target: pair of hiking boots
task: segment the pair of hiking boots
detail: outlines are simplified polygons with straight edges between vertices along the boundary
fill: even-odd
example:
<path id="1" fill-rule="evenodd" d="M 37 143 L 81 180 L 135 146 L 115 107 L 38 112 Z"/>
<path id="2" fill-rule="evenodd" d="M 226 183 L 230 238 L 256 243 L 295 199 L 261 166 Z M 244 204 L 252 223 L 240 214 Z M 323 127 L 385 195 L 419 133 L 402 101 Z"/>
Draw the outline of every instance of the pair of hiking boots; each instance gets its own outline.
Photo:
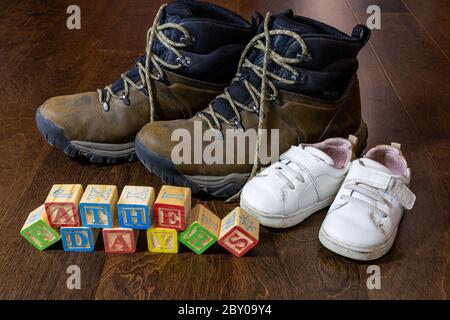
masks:
<path id="1" fill-rule="evenodd" d="M 362 153 L 367 139 L 367 129 L 362 119 L 358 80 L 356 74 L 358 67 L 357 54 L 369 39 L 370 30 L 362 25 L 355 26 L 351 36 L 323 23 L 305 17 L 295 16 L 291 10 L 275 15 L 254 13 L 251 24 L 235 13 L 215 5 L 191 0 L 179 0 L 160 8 L 147 35 L 146 54 L 138 59 L 135 66 L 114 83 L 98 91 L 51 98 L 38 108 L 36 115 L 37 127 L 48 142 L 72 157 L 87 157 L 91 162 L 113 164 L 125 159 L 131 161 L 138 157 L 145 166 L 165 183 L 190 187 L 195 192 L 205 192 L 217 197 L 228 197 L 237 193 L 251 175 L 255 174 L 260 164 L 262 130 L 267 129 L 267 140 L 277 139 L 279 153 L 285 152 L 292 145 L 317 142 L 330 137 L 346 137 L 351 134 L 359 138 L 356 153 Z M 214 146 L 213 156 L 225 159 L 231 152 L 224 149 L 228 140 L 237 138 L 226 134 L 227 129 L 244 136 L 250 130 L 256 131 L 256 144 L 246 147 L 254 149 L 254 156 L 247 152 L 246 161 L 208 163 L 197 157 L 212 146 L 204 138 L 208 131 L 215 132 L 208 140 L 222 143 Z M 188 143 L 191 161 L 178 162 L 173 160 L 174 150 L 180 142 L 172 136 L 177 129 L 193 137 Z M 234 148 L 232 158 L 238 158 L 238 148 Z"/>

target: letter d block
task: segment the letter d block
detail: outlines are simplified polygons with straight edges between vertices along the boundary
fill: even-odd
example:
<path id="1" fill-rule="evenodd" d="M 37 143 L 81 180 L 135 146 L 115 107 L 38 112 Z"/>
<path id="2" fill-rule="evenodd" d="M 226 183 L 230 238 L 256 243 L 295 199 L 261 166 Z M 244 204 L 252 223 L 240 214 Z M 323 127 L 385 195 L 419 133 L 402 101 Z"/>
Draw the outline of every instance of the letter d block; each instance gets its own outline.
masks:
<path id="1" fill-rule="evenodd" d="M 54 228 L 73 226 L 78 226 L 79 224 L 78 206 L 83 193 L 83 189 L 82 185 L 76 184 L 59 184 L 53 186 L 44 204 L 48 219 L 49 224 Z"/>
<path id="2" fill-rule="evenodd" d="M 138 234 L 138 230 L 134 230 L 130 228 L 106 228 L 102 230 L 104 243 L 105 253 L 134 253 L 136 250 L 136 246 Z"/>
<path id="3" fill-rule="evenodd" d="M 114 185 L 88 185 L 79 204 L 81 218 L 83 226 L 94 228 L 112 228 L 116 226 L 117 217 L 116 206 L 117 206 L 118 194 L 117 187 Z"/>
<path id="4" fill-rule="evenodd" d="M 188 221 L 189 226 L 179 237 L 179 241 L 196 253 L 201 254 L 217 241 L 219 234 L 221 220 L 209 210 L 201 204 L 197 204 L 194 208 L 189 216 Z"/>
<path id="5" fill-rule="evenodd" d="M 239 207 L 237 207 L 232 211 L 222 220 L 220 234 L 218 243 L 237 257 L 241 257 L 259 242 L 259 221 Z"/>
<path id="6" fill-rule="evenodd" d="M 148 251 L 152 252 L 163 253 L 178 253 L 178 246 L 177 231 L 173 229 L 161 228 L 155 228 L 153 227 L 147 230 Z"/>
<path id="7" fill-rule="evenodd" d="M 93 252 L 95 247 L 96 242 L 98 237 L 99 230 L 86 227 L 62 227 L 60 230 L 63 247 L 65 251 L 83 252 Z"/>
<path id="8" fill-rule="evenodd" d="M 123 228 L 142 229 L 147 230 L 152 225 L 153 208 L 153 204 L 155 200 L 155 192 L 152 187 L 132 186 L 125 186 L 121 194 L 117 207 L 119 223 L 119 226 Z"/>
<path id="9" fill-rule="evenodd" d="M 24 225 L 21 230 L 21 235 L 37 249 L 42 251 L 56 242 L 60 240 L 60 234 L 48 224 L 47 214 L 46 214 L 44 204 L 30 213 Z"/>
<path id="10" fill-rule="evenodd" d="M 186 217 L 189 213 L 191 208 L 191 189 L 189 188 L 171 186 L 163 185 L 155 202 L 154 207 L 154 218 L 155 220 L 154 225 L 157 227 L 174 229 L 179 230 L 184 230 L 186 227 Z"/>

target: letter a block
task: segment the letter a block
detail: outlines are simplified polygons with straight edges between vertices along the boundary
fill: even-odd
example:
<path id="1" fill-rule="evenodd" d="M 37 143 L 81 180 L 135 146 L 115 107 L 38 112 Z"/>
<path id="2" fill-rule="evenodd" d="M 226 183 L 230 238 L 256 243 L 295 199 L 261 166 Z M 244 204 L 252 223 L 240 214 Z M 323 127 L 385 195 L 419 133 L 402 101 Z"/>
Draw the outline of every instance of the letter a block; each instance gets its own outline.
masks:
<path id="1" fill-rule="evenodd" d="M 21 230 L 21 235 L 37 249 L 42 251 L 50 246 L 54 243 L 60 240 L 60 236 L 58 232 L 51 227 L 48 223 L 48 220 L 44 204 L 30 213 L 24 225 Z"/>
<path id="2" fill-rule="evenodd" d="M 116 206 L 118 198 L 118 193 L 116 185 L 88 185 L 79 204 L 81 218 L 83 226 L 94 228 L 111 228 L 116 226 L 117 217 L 116 210 Z"/>
<path id="3" fill-rule="evenodd" d="M 241 257 L 259 242 L 259 221 L 239 207 L 237 207 L 226 216 L 226 217 L 222 219 L 219 239 L 218 243 L 237 257 Z"/>
<path id="4" fill-rule="evenodd" d="M 142 229 L 147 230 L 152 225 L 153 209 L 153 204 L 155 200 L 155 192 L 152 187 L 134 186 L 125 186 L 121 194 L 117 207 L 119 223 L 119 227 L 125 228 Z"/>
<path id="5" fill-rule="evenodd" d="M 76 184 L 59 184 L 53 186 L 44 204 L 48 219 L 49 224 L 54 228 L 70 226 L 78 226 L 79 224 L 78 206 L 83 193 L 83 189 L 82 185 Z"/>
<path id="6" fill-rule="evenodd" d="M 136 250 L 136 246 L 138 234 L 138 230 L 134 230 L 130 228 L 106 228 L 102 230 L 103 236 L 105 252 L 108 253 L 134 253 Z"/>
<path id="7" fill-rule="evenodd" d="M 191 189 L 189 188 L 171 186 L 163 185 L 155 202 L 154 206 L 155 226 L 157 227 L 174 229 L 179 230 L 184 230 L 186 227 L 186 215 L 189 214 L 191 207 Z"/>
<path id="8" fill-rule="evenodd" d="M 152 252 L 163 253 L 178 253 L 178 246 L 177 231 L 173 229 L 161 228 L 157 228 L 153 227 L 147 230 L 148 251 Z"/>
<path id="9" fill-rule="evenodd" d="M 196 253 L 201 254 L 216 242 L 218 238 L 220 230 L 221 219 L 201 204 L 197 204 L 194 208 L 189 216 L 188 221 L 189 226 L 187 228 L 179 237 L 179 241 Z"/>
<path id="10" fill-rule="evenodd" d="M 63 247 L 65 251 L 83 252 L 93 252 L 95 247 L 96 242 L 98 237 L 99 230 L 86 227 L 62 227 L 60 230 Z"/>

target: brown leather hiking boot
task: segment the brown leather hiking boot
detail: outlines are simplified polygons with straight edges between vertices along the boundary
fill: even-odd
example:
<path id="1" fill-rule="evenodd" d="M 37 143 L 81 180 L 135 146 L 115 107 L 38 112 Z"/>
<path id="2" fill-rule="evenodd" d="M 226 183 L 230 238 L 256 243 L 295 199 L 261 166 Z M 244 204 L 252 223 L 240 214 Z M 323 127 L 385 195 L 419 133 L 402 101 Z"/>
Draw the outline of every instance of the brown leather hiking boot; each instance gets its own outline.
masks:
<path id="1" fill-rule="evenodd" d="M 238 192 L 250 176 L 255 174 L 262 158 L 265 135 L 268 147 L 273 143 L 279 147 L 272 156 L 283 153 L 292 145 L 317 142 L 332 137 L 346 137 L 351 134 L 359 138 L 355 150 L 361 154 L 367 139 L 367 129 L 362 119 L 358 80 L 356 74 L 358 63 L 356 56 L 368 40 L 371 32 L 364 25 L 355 26 L 351 37 L 323 23 L 299 16 L 293 16 L 292 10 L 279 15 L 266 18 L 259 28 L 259 34 L 252 39 L 243 53 L 237 75 L 231 85 L 220 95 L 210 103 L 209 107 L 189 120 L 157 121 L 147 125 L 138 133 L 135 144 L 137 155 L 147 168 L 160 177 L 165 183 L 188 186 L 195 192 L 203 191 L 217 197 L 229 197 Z M 261 138 L 255 143 L 246 143 L 244 155 L 238 153 L 239 148 L 227 149 L 239 137 L 244 137 L 252 131 Z M 180 137 L 187 137 L 187 141 L 180 141 Z M 180 149 L 181 143 L 189 147 Z"/>
<path id="2" fill-rule="evenodd" d="M 135 67 L 122 76 L 118 81 L 97 92 L 90 92 L 51 98 L 37 109 L 36 120 L 38 128 L 48 142 L 73 157 L 82 156 L 88 157 L 91 162 L 100 163 L 114 163 L 121 159 L 135 160 L 134 143 L 135 136 L 140 129 L 151 120 L 169 120 L 183 118 L 189 118 L 202 109 L 229 84 L 237 68 L 240 56 L 245 46 L 255 33 L 255 29 L 241 17 L 223 8 L 210 4 L 189 0 L 181 0 L 161 7 L 152 26 L 148 31 L 146 55 L 138 59 Z"/>

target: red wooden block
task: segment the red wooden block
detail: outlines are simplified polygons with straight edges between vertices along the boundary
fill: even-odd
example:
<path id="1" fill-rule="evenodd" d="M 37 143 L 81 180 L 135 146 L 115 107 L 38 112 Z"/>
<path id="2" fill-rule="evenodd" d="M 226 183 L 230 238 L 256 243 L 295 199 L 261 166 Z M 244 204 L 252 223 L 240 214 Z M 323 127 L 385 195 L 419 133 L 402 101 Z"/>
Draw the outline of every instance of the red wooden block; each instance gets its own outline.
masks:
<path id="1" fill-rule="evenodd" d="M 106 253 L 134 253 L 136 250 L 136 245 L 137 241 L 138 231 L 130 228 L 106 228 L 101 232 L 103 233 L 104 247 Z"/>
<path id="2" fill-rule="evenodd" d="M 81 185 L 73 184 L 60 184 L 53 186 L 45 202 L 45 210 L 47 214 L 49 224 L 54 228 L 65 227 L 72 227 L 79 226 L 79 221 L 78 206 L 83 192 L 83 188 Z"/>
<path id="3" fill-rule="evenodd" d="M 154 205 L 154 221 L 155 227 L 162 228 L 166 228 L 180 230 L 184 230 L 186 227 L 186 217 L 189 213 L 191 208 L 191 190 L 188 188 L 169 186 L 163 186 L 160 191 Z"/>

